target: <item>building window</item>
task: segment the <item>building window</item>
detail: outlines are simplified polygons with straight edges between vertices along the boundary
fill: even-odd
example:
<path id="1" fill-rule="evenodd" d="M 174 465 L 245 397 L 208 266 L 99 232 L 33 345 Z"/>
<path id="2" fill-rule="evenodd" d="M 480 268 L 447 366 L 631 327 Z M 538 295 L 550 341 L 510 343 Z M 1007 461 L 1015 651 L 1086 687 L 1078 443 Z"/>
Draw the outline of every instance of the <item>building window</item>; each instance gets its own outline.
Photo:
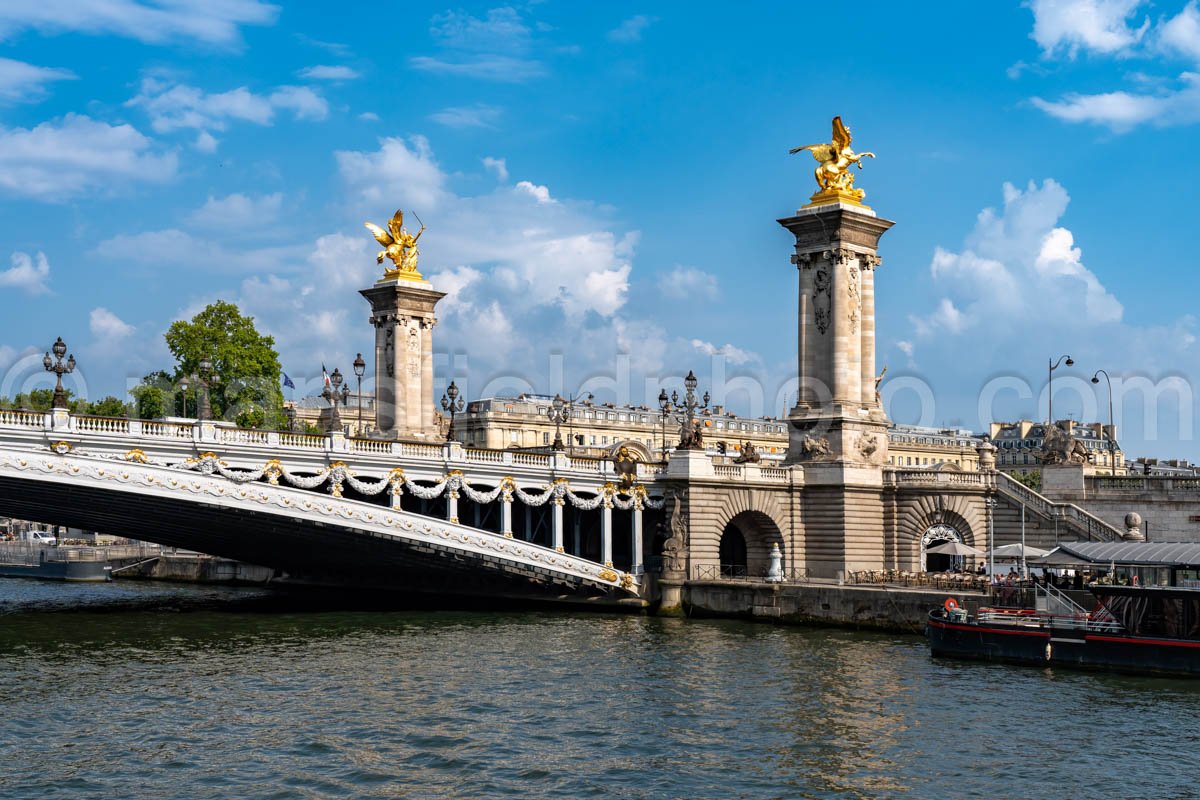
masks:
<path id="1" fill-rule="evenodd" d="M 601 443 L 605 445 L 609 444 L 608 443 L 608 437 L 606 436 L 602 436 L 601 439 Z"/>
<path id="2" fill-rule="evenodd" d="M 591 435 L 590 438 L 590 444 L 592 445 L 596 445 L 597 443 L 597 439 L 596 435 Z"/>
<path id="3" fill-rule="evenodd" d="M 549 444 L 550 442 L 550 434 L 547 432 L 543 432 L 543 444 Z"/>

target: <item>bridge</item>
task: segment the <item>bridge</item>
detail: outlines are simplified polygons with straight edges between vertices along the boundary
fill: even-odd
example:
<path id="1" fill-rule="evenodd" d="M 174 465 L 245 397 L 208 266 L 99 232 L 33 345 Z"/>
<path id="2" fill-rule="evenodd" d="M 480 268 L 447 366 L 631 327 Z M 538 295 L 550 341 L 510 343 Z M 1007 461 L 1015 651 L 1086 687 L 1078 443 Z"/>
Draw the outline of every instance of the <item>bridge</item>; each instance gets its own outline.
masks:
<path id="1" fill-rule="evenodd" d="M 1000 501 L 992 516 L 996 543 L 1019 540 L 1023 520 L 1031 545 L 1058 539 L 1116 540 L 1124 533 L 1073 504 L 1055 503 L 993 469 L 976 472 L 883 469 L 879 491 L 886 509 L 883 536 L 858 547 L 821 532 L 820 486 L 808 487 L 803 463 L 785 467 L 722 463 L 702 451 L 676 451 L 667 464 L 638 463 L 635 482 L 622 490 L 613 461 L 553 453 L 465 448 L 456 442 L 393 441 L 244 429 L 214 421 L 176 422 L 6 410 L 0 411 L 0 513 L 185 548 L 273 568 L 281 580 L 384 588 L 408 592 L 624 604 L 653 599 L 656 590 L 645 563 L 658 561 L 663 537 L 683 526 L 684 549 L 668 564 L 696 580 L 722 575 L 727 541 L 740 536 L 746 552 L 738 561 L 746 575 L 765 575 L 772 547 L 779 546 L 788 577 L 835 577 L 839 571 L 876 568 L 922 569 L 926 547 L 949 538 L 986 548 L 989 498 Z"/>
<path id="2" fill-rule="evenodd" d="M 619 490 L 612 462 L 554 454 L 469 450 L 459 445 L 353 439 L 337 433 L 319 436 L 241 429 L 218 422 L 183 423 L 83 416 L 54 412 L 0 411 L 0 513 L 199 551 L 270 567 L 286 579 L 448 594 L 616 603 L 641 596 L 644 515 L 655 515 L 664 503 L 652 484 L 656 466 L 639 464 L 641 483 Z"/>

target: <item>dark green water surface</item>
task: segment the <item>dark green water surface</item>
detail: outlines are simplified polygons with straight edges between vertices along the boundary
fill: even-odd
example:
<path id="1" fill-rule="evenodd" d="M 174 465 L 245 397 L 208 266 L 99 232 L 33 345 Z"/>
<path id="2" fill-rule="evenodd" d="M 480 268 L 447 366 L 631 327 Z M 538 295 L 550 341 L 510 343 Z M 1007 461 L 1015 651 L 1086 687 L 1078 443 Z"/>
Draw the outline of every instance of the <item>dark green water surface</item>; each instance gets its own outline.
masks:
<path id="1" fill-rule="evenodd" d="M 0 798 L 187 798 L 841 798 L 1194 797 L 1200 795 L 1200 684 L 931 660 L 921 638 L 738 623 L 556 613 L 417 612 L 349 607 L 332 599 L 149 584 L 69 585 L 0 579 Z"/>

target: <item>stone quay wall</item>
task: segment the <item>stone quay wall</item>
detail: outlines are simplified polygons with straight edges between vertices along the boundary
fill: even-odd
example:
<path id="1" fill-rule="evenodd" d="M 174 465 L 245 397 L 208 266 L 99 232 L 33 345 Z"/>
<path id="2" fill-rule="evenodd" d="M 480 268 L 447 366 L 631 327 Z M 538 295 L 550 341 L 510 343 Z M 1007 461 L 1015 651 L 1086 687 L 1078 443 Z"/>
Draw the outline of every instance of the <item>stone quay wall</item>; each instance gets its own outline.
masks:
<path id="1" fill-rule="evenodd" d="M 973 613 L 984 600 L 984 594 L 965 592 L 903 589 L 877 586 L 840 585 L 833 583 L 797 583 L 781 584 L 715 580 L 711 581 L 687 581 L 683 587 L 683 610 L 688 616 L 751 619 L 788 624 L 824 625 L 922 634 L 930 610 L 942 607 L 947 598 L 954 597 L 961 606 Z"/>

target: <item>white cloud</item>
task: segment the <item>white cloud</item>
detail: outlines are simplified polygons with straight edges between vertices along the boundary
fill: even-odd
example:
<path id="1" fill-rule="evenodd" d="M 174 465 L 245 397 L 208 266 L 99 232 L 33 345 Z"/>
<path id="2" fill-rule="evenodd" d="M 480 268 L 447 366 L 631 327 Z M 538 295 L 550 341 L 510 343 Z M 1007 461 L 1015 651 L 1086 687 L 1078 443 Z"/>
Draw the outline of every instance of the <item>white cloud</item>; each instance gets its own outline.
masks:
<path id="1" fill-rule="evenodd" d="M 925 338 L 941 332 L 959 334 L 972 327 L 985 327 L 993 334 L 1001 327 L 1014 330 L 1035 328 L 1060 320 L 1084 326 L 1120 322 L 1124 308 L 1082 263 L 1082 251 L 1074 245 L 1073 233 L 1058 224 L 1070 200 L 1064 187 L 1049 178 L 1040 187 L 1031 181 L 1024 191 L 1005 183 L 1003 212 L 985 208 L 959 253 L 937 248 L 929 269 L 937 291 L 946 293 L 929 314 L 909 316 L 918 337 Z M 1064 298 L 1069 298 L 1070 315 L 1064 315 Z"/>
<path id="2" fill-rule="evenodd" d="M 444 195 L 445 176 L 434 159 L 427 139 L 422 136 L 413 136 L 408 143 L 398 138 L 387 138 L 380 140 L 380 149 L 374 152 L 338 151 L 335 155 L 341 177 L 350 189 L 369 206 L 398 204 L 402 206 L 429 209 L 435 208 Z"/>
<path id="3" fill-rule="evenodd" d="M 126 323 L 113 313 L 104 307 L 97 307 L 90 312 L 89 325 L 93 337 L 109 344 L 114 344 L 132 335 L 135 331 L 135 327 Z"/>
<path id="4" fill-rule="evenodd" d="M 1061 100 L 1052 102 L 1035 97 L 1032 101 L 1037 107 L 1054 117 L 1070 122 L 1083 122 L 1104 125 L 1117 132 L 1125 132 L 1144 124 L 1151 124 L 1157 127 L 1191 124 L 1200 120 L 1200 74 L 1185 72 L 1180 77 L 1180 88 L 1157 94 L 1137 94 L 1121 91 L 1090 95 L 1070 93 Z"/>
<path id="5" fill-rule="evenodd" d="M 501 158 L 497 159 L 489 156 L 482 159 L 484 167 L 495 174 L 498 181 L 502 183 L 508 180 L 509 174 L 505 159 Z"/>
<path id="6" fill-rule="evenodd" d="M 360 73 L 349 67 L 342 65 L 315 65 L 299 71 L 298 75 L 303 78 L 313 80 L 345 81 L 360 78 Z"/>
<path id="7" fill-rule="evenodd" d="M 1065 51 L 1069 58 L 1075 58 L 1080 50 L 1090 51 L 1103 54 L 1118 54 L 1132 47 L 1142 40 L 1150 25 L 1148 18 L 1138 27 L 1131 27 L 1130 19 L 1143 4 L 1143 0 L 1030 0 L 1029 5 L 1035 17 L 1034 27 L 1031 35 L 1047 56 Z"/>
<path id="8" fill-rule="evenodd" d="M 46 93 L 46 85 L 54 81 L 74 80 L 77 76 L 68 69 L 42 67 L 11 59 L 0 57 L 0 101 L 21 101 L 41 99 Z"/>
<path id="9" fill-rule="evenodd" d="M 328 103 L 310 87 L 282 86 L 267 94 L 257 94 L 243 87 L 220 93 L 208 93 L 201 89 L 183 84 L 170 85 L 156 78 L 148 78 L 142 81 L 141 92 L 125 105 L 143 108 L 150 117 L 153 129 L 161 133 L 182 129 L 225 130 L 230 120 L 245 121 L 264 126 L 273 124 L 276 112 L 288 109 L 296 120 L 322 120 L 328 115 Z"/>
<path id="10" fill-rule="evenodd" d="M 250 248 L 241 246 L 230 248 L 217 241 L 197 237 L 178 229 L 166 229 L 135 234 L 121 234 L 100 242 L 91 253 L 95 256 L 126 264 L 139 264 L 162 269 L 180 267 L 199 268 L 210 274 L 225 272 L 265 272 L 297 269 L 306 254 L 306 244 L 288 244 Z"/>
<path id="11" fill-rule="evenodd" d="M 607 35 L 609 40 L 624 43 L 640 42 L 643 32 L 657 19 L 644 15 L 636 15 L 623 21 L 617 28 L 610 31 Z"/>
<path id="12" fill-rule="evenodd" d="M 715 299 L 718 294 L 718 280 L 716 276 L 693 267 L 677 265 L 672 271 L 658 275 L 657 288 L 666 297 L 679 300 L 694 299 Z"/>
<path id="13" fill-rule="evenodd" d="M 907 356 L 911 358 L 914 353 L 914 345 L 911 341 L 903 340 L 899 340 L 895 343 L 897 348 Z"/>
<path id="14" fill-rule="evenodd" d="M 520 83 L 546 74 L 546 69 L 540 62 L 516 58 L 509 56 L 479 56 L 463 61 L 452 61 L 426 56 L 415 56 L 410 59 L 410 65 L 417 70 L 438 74 L 511 83 Z"/>
<path id="15" fill-rule="evenodd" d="M 1179 14 L 1161 24 L 1156 30 L 1157 37 L 1160 49 L 1180 54 L 1200 64 L 1200 12 L 1196 0 L 1192 0 L 1183 8 Z"/>
<path id="16" fill-rule="evenodd" d="M 202 227 L 216 229 L 258 227 L 276 221 L 282 208 L 283 195 L 279 192 L 267 195 L 250 196 L 239 193 L 235 193 L 221 199 L 210 195 L 204 205 L 189 216 L 189 221 L 193 224 Z"/>
<path id="17" fill-rule="evenodd" d="M 531 31 L 513 8 L 504 7 L 490 10 L 484 18 L 473 17 L 463 12 L 450 11 L 433 17 L 430 32 L 444 52 L 438 56 L 414 56 L 408 61 L 413 68 L 427 72 L 501 82 L 522 82 L 546 74 L 545 65 L 529 56 L 532 46 Z"/>
<path id="18" fill-rule="evenodd" d="M 175 0 L 160 0 L 147 3 L 136 0 L 6 0 L 0 6 L 0 39 L 8 38 L 18 31 L 30 28 L 49 33 L 73 31 L 94 34 L 115 34 L 155 45 L 177 40 L 193 40 L 216 45 L 236 45 L 240 43 L 239 25 L 271 25 L 277 17 L 279 7 L 253 0 L 221 0 L 217 2 L 188 3 Z"/>
<path id="19" fill-rule="evenodd" d="M 374 112 L 366 111 L 368 112 L 363 112 L 358 115 L 358 119 L 365 121 L 369 121 L 376 122 L 380 121 L 380 117 Z"/>
<path id="20" fill-rule="evenodd" d="M 555 202 L 551 196 L 548 187 L 541 185 L 536 185 L 528 181 L 519 181 L 515 187 L 515 191 L 522 192 L 531 196 L 536 199 L 538 203 L 551 203 Z"/>
<path id="21" fill-rule="evenodd" d="M 502 113 L 500 108 L 481 104 L 465 107 L 448 107 L 429 115 L 429 119 L 451 128 L 492 128 Z"/>
<path id="22" fill-rule="evenodd" d="M 219 141 L 207 131 L 201 130 L 197 135 L 196 139 L 193 144 L 193 147 L 200 152 L 209 153 L 213 153 L 218 149 Z"/>
<path id="23" fill-rule="evenodd" d="M 68 114 L 62 120 L 42 123 L 32 129 L 0 128 L 0 188 L 12 194 L 58 202 L 88 190 L 108 189 L 116 183 L 133 181 L 164 182 L 176 176 L 177 156 L 173 153 L 154 154 L 151 141 L 129 125 L 112 126 L 83 116 Z"/>
<path id="24" fill-rule="evenodd" d="M 47 259 L 43 252 L 38 252 L 34 258 L 24 252 L 14 252 L 11 256 L 11 268 L 0 273 L 0 287 L 8 287 L 21 289 L 32 295 L 43 294 L 49 291 L 47 281 L 49 277 L 50 269 Z"/>
<path id="25" fill-rule="evenodd" d="M 733 365 L 742 365 L 761 361 L 760 357 L 754 352 L 742 349 L 730 344 L 719 347 L 709 342 L 698 339 L 691 339 L 691 347 L 709 357 L 720 356 L 724 357 L 727 362 Z"/>

